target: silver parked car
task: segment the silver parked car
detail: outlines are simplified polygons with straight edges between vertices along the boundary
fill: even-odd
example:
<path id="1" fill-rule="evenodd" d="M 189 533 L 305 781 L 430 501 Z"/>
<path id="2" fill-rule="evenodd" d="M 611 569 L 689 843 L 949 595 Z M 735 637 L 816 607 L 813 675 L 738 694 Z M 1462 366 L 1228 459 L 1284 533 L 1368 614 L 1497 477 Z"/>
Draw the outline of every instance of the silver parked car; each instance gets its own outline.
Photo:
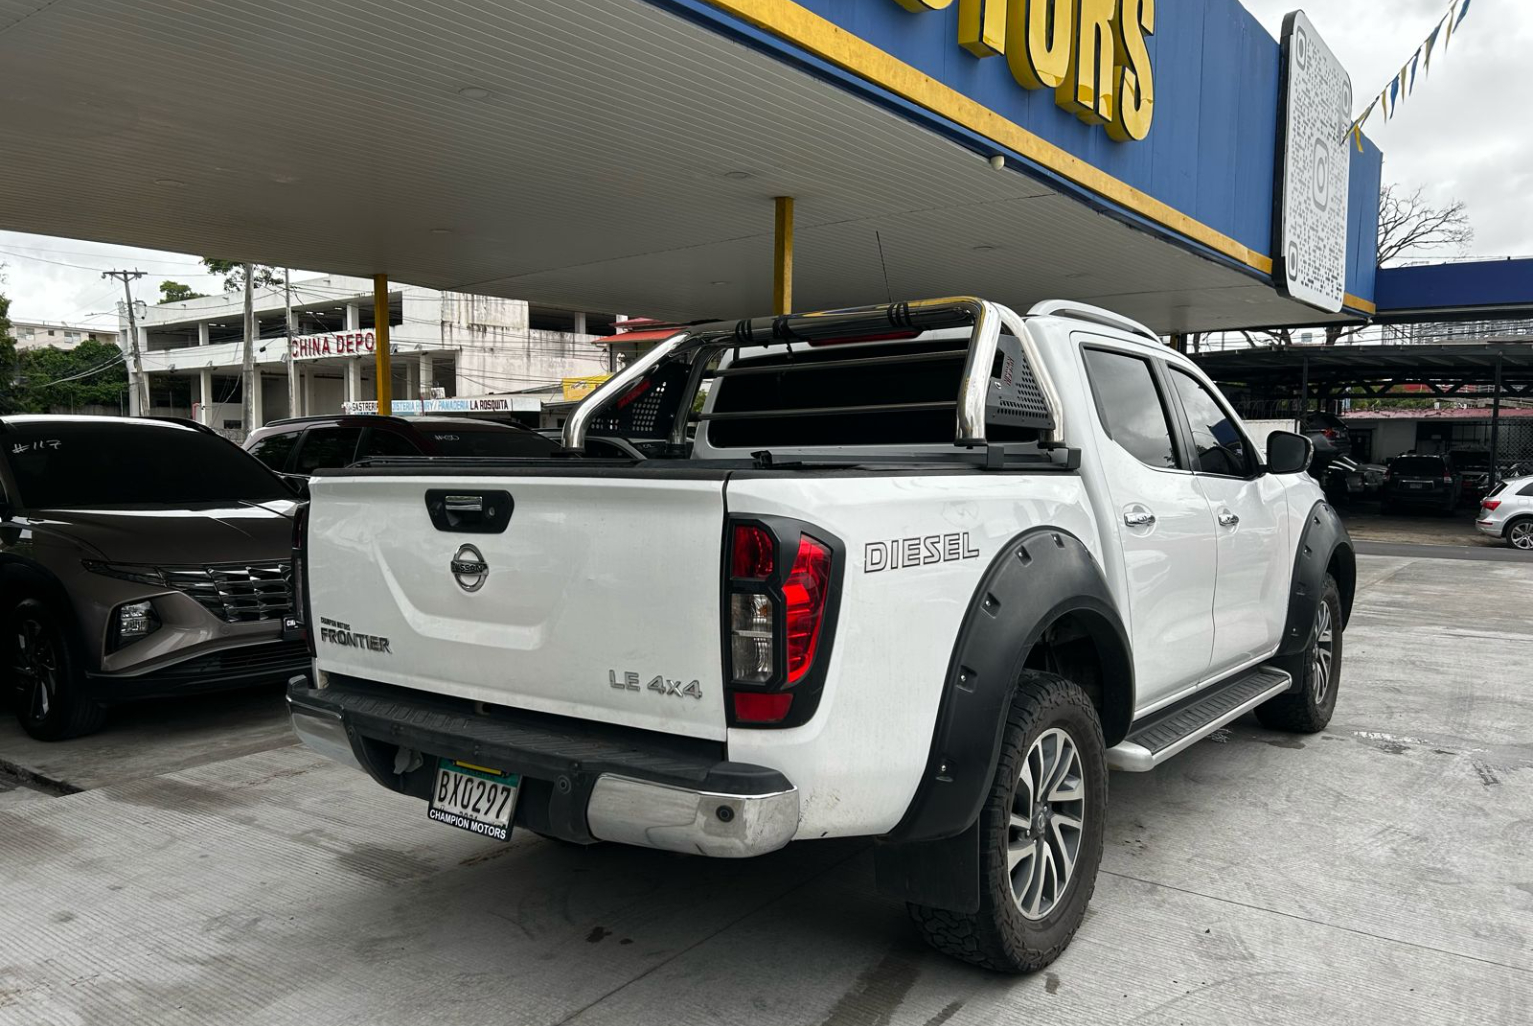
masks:
<path id="1" fill-rule="evenodd" d="M 1533 551 L 1533 475 L 1505 480 L 1493 488 L 1482 500 L 1476 526 L 1481 533 L 1504 539 L 1515 548 L 1526 551 Z"/>

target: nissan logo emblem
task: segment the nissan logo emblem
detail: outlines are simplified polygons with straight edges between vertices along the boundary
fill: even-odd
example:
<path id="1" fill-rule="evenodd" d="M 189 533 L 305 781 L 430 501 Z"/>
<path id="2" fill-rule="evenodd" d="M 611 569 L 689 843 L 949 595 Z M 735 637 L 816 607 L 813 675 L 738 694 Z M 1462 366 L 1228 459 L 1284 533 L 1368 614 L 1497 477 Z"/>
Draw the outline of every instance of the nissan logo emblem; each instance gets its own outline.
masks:
<path id="1" fill-rule="evenodd" d="M 471 593 L 480 589 L 487 579 L 489 568 L 481 552 L 473 545 L 465 544 L 459 547 L 450 564 L 450 569 L 459 586 L 465 591 Z"/>

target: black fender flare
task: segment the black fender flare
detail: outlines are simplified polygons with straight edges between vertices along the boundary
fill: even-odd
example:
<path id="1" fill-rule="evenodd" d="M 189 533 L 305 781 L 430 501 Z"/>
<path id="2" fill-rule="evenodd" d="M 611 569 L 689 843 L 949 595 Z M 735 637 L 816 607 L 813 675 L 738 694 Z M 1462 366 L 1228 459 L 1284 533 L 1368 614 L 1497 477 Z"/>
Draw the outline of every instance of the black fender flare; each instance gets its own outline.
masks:
<path id="1" fill-rule="evenodd" d="M 902 820 L 886 839 L 899 842 L 933 840 L 960 834 L 977 821 L 997 765 L 1001 736 L 1017 680 L 1032 649 L 1049 627 L 1066 614 L 1076 614 L 1096 646 L 1111 692 L 1102 695 L 1103 730 L 1109 747 L 1126 735 L 1133 711 L 1133 668 L 1129 638 L 1100 565 L 1080 538 L 1059 527 L 1030 528 L 1006 543 L 992 560 L 973 595 L 952 652 L 922 781 Z"/>
<path id="2" fill-rule="evenodd" d="M 1311 643 L 1317 608 L 1320 601 L 1326 575 L 1333 570 L 1341 596 L 1342 620 L 1340 627 L 1344 629 L 1350 617 L 1355 592 L 1356 570 L 1355 550 L 1349 535 L 1340 517 L 1328 502 L 1322 500 L 1315 503 L 1306 516 L 1295 554 L 1289 594 L 1287 614 L 1281 644 L 1273 660 L 1294 675 L 1296 689 L 1303 685 L 1302 657 Z"/>

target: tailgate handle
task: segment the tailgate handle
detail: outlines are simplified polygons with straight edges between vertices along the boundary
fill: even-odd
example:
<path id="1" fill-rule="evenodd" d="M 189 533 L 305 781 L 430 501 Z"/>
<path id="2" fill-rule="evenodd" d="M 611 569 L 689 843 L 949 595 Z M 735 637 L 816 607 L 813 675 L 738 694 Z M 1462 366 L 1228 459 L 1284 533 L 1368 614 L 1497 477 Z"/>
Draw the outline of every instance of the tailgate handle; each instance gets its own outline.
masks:
<path id="1" fill-rule="evenodd" d="M 426 509 L 436 529 L 443 532 L 462 533 L 496 534 L 505 531 L 514 507 L 512 496 L 504 490 L 475 491 L 440 489 L 429 489 L 425 494 Z"/>

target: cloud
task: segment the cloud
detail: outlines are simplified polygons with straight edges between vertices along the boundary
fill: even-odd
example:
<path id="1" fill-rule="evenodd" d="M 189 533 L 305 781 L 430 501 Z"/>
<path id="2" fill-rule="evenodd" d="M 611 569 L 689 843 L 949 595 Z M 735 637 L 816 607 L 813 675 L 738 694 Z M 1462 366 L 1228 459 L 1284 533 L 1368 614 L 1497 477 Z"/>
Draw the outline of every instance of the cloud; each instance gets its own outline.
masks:
<path id="1" fill-rule="evenodd" d="M 112 269 L 141 269 L 147 274 L 132 283 L 134 297 L 152 305 L 158 300 L 160 281 L 175 280 L 209 294 L 221 289 L 221 279 L 207 275 L 198 257 L 152 250 L 10 232 L 0 231 L 0 290 L 12 299 L 10 317 L 19 321 L 46 321 L 116 331 L 118 326 L 117 304 L 124 298 L 121 281 L 102 278 L 101 271 Z"/>

